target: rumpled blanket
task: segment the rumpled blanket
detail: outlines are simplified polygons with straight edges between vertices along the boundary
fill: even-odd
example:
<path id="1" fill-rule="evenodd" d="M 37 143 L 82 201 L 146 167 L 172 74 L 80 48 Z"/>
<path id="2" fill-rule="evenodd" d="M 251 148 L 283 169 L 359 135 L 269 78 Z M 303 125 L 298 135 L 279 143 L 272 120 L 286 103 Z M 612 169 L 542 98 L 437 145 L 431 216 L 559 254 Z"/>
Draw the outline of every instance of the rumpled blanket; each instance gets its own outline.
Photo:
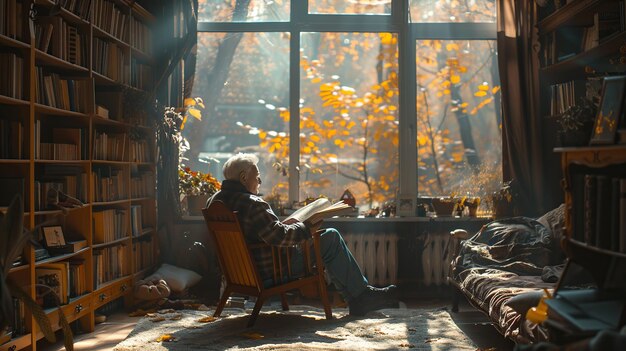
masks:
<path id="1" fill-rule="evenodd" d="M 455 274 L 459 274 L 463 271 L 470 268 L 491 268 L 523 275 L 542 275 L 545 267 L 562 263 L 553 261 L 555 256 L 553 252 L 554 244 L 551 231 L 534 219 L 526 217 L 514 217 L 491 222 L 483 227 L 479 232 L 461 244 L 460 253 L 456 259 Z"/>

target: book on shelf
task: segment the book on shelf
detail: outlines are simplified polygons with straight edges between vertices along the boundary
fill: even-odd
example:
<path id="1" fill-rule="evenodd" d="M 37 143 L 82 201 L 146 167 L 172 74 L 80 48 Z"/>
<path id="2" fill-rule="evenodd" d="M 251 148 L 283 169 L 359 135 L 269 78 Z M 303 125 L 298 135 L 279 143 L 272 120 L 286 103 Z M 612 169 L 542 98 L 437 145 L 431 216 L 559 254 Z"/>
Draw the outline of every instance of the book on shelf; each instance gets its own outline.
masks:
<path id="1" fill-rule="evenodd" d="M 354 208 L 342 201 L 337 202 L 333 204 L 326 198 L 320 198 L 297 210 L 284 220 L 295 219 L 301 222 L 308 221 L 311 223 L 317 223 L 325 218 L 349 214 L 354 212 Z"/>
<path id="2" fill-rule="evenodd" d="M 109 119 L 109 109 L 102 105 L 96 105 L 96 114 L 97 116 L 105 119 Z"/>
<path id="3" fill-rule="evenodd" d="M 68 303 L 68 279 L 69 263 L 65 261 L 60 261 L 62 262 L 49 263 L 38 265 L 35 269 L 36 279 L 36 283 L 49 287 L 57 296 L 53 296 L 48 294 L 46 289 L 38 289 L 38 294 L 44 307 L 53 307 L 57 306 L 57 297 L 59 304 L 63 305 Z"/>
<path id="4" fill-rule="evenodd" d="M 77 240 L 73 241 L 66 241 L 66 243 L 62 245 L 48 247 L 47 249 L 50 254 L 54 256 L 63 254 L 74 253 L 86 247 L 86 240 Z"/>

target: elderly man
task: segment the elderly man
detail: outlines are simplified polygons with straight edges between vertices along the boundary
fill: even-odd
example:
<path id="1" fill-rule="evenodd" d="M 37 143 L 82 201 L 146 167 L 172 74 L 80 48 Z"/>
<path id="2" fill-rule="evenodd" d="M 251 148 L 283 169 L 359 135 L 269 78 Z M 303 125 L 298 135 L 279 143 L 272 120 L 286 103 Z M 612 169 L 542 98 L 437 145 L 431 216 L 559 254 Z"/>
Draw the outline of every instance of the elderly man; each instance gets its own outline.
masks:
<path id="1" fill-rule="evenodd" d="M 257 195 L 262 182 L 257 164 L 259 159 L 256 155 L 240 153 L 227 160 L 223 167 L 224 180 L 221 189 L 207 202 L 207 208 L 214 199 L 224 202 L 231 210 L 236 211 L 243 233 L 248 243 L 265 243 L 272 246 L 294 246 L 311 236 L 319 227 L 321 223 L 300 222 L 295 220 L 281 222 L 267 202 Z M 379 288 L 369 285 L 361 270 L 339 232 L 334 229 L 325 229 L 320 238 L 320 249 L 322 258 L 332 282 L 348 303 L 351 315 L 361 316 L 373 310 L 398 307 L 397 293 L 395 285 Z M 266 286 L 271 286 L 273 279 L 273 270 L 271 249 L 253 251 L 259 273 Z M 303 255 L 292 255 L 293 267 L 302 267 Z"/>

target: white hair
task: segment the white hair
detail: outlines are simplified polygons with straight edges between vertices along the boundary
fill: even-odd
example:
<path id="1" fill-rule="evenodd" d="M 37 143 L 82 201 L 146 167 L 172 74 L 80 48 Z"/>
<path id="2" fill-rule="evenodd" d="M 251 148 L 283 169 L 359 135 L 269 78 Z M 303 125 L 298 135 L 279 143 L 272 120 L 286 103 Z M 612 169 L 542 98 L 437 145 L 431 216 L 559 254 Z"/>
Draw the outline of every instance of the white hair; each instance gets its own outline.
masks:
<path id="1" fill-rule="evenodd" d="M 239 153 L 229 158 L 224 164 L 223 167 L 223 174 L 225 179 L 230 180 L 238 180 L 242 172 L 247 172 L 254 166 L 256 166 L 259 160 L 257 156 L 253 154 L 249 153 Z"/>

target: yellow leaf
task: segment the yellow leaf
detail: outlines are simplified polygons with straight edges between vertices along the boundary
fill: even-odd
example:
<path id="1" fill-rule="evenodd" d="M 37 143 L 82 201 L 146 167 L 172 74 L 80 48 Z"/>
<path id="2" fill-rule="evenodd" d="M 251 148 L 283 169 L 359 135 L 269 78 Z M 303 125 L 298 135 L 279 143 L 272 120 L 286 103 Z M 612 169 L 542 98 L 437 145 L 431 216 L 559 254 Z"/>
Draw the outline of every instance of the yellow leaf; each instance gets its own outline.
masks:
<path id="1" fill-rule="evenodd" d="M 478 89 L 482 91 L 487 91 L 489 90 L 489 86 L 487 85 L 482 84 L 478 86 Z"/>
<path id="2" fill-rule="evenodd" d="M 333 85 L 329 83 L 325 83 L 320 86 L 320 90 L 323 91 L 332 91 L 334 89 Z"/>
<path id="3" fill-rule="evenodd" d="M 492 89 L 492 94 L 498 93 L 497 92 L 501 89 L 499 88 L 501 87 L 497 86 L 493 88 Z"/>
<path id="4" fill-rule="evenodd" d="M 175 337 L 169 334 L 162 334 L 155 340 L 158 342 L 168 342 L 175 341 L 176 339 Z"/>
<path id="5" fill-rule="evenodd" d="M 197 322 L 202 323 L 207 323 L 212 322 L 217 320 L 217 318 L 212 316 L 207 316 L 198 320 Z"/>
<path id="6" fill-rule="evenodd" d="M 474 95 L 477 97 L 482 97 L 487 95 L 485 91 L 477 91 Z"/>
<path id="7" fill-rule="evenodd" d="M 311 83 L 318 83 L 322 80 L 321 79 L 320 77 L 316 77 L 312 79 L 311 78 Z"/>
<path id="8" fill-rule="evenodd" d="M 447 52 L 448 51 L 459 50 L 458 44 L 454 43 L 450 43 L 446 45 Z"/>
<path id="9" fill-rule="evenodd" d="M 195 106 L 196 104 L 196 100 L 193 98 L 186 98 L 184 101 L 184 106 Z"/>
<path id="10" fill-rule="evenodd" d="M 265 139 L 267 135 L 267 132 L 263 131 L 262 130 L 259 134 L 259 138 L 261 139 Z"/>
<path id="11" fill-rule="evenodd" d="M 321 140 L 319 136 L 315 134 L 314 134 L 310 136 L 310 139 L 315 142 L 319 142 Z"/>
<path id="12" fill-rule="evenodd" d="M 188 113 L 194 117 L 199 120 L 202 120 L 201 116 L 201 112 L 199 110 L 195 109 L 190 109 L 189 108 Z"/>
<path id="13" fill-rule="evenodd" d="M 460 81 L 461 80 L 459 75 L 452 75 L 450 79 L 451 83 L 454 84 L 458 84 Z"/>

